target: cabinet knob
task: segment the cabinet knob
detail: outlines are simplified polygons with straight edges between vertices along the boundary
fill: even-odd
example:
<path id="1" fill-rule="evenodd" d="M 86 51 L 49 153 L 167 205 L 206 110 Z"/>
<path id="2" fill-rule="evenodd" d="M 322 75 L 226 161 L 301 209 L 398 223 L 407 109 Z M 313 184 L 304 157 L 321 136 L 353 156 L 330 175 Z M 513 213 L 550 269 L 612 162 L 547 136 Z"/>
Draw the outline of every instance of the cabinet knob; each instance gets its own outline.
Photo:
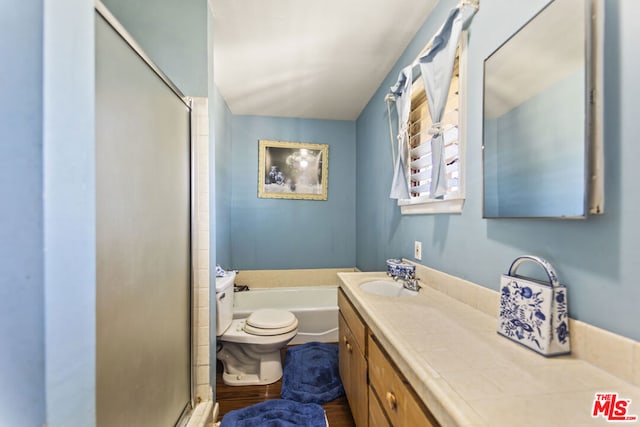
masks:
<path id="1" fill-rule="evenodd" d="M 346 336 L 343 336 L 343 342 L 348 352 L 352 352 L 352 347 L 348 340 Z"/>
<path id="2" fill-rule="evenodd" d="M 394 393 L 389 391 L 389 392 L 386 393 L 386 399 L 391 409 L 396 410 L 397 406 L 397 401 L 396 397 Z"/>

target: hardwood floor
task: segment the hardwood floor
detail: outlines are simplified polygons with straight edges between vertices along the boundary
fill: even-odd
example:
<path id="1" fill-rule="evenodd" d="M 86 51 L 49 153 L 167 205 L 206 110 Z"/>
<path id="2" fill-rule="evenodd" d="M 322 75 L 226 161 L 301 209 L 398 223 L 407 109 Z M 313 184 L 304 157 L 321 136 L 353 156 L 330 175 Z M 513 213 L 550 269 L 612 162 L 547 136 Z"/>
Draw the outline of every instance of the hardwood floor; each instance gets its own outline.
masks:
<path id="1" fill-rule="evenodd" d="M 234 387 L 225 385 L 222 380 L 222 366 L 219 361 L 216 368 L 216 399 L 220 406 L 220 420 L 229 411 L 242 408 L 271 399 L 279 399 L 281 390 L 281 380 L 273 384 L 262 386 L 239 386 Z M 353 427 L 355 426 L 346 397 L 343 396 L 335 400 L 322 405 L 325 410 L 330 427 Z M 284 350 L 282 353 L 284 359 Z"/>

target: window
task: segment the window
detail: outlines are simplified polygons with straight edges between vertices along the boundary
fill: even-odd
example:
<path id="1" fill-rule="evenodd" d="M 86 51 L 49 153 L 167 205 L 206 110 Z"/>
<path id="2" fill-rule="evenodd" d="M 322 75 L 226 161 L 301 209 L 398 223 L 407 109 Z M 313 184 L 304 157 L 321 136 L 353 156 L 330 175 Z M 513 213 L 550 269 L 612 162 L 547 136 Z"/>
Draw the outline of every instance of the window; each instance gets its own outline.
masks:
<path id="1" fill-rule="evenodd" d="M 427 98 L 422 77 L 420 77 L 413 83 L 412 90 L 411 110 L 409 120 L 410 161 L 408 167 L 409 186 L 412 198 L 398 201 L 403 214 L 441 213 L 456 213 L 462 211 L 465 196 L 464 189 L 464 139 L 461 127 L 464 122 L 464 104 L 463 81 L 460 77 L 460 70 L 464 71 L 466 48 L 466 32 L 463 32 L 459 44 L 444 114 L 441 122 L 444 136 L 447 185 L 447 191 L 442 199 L 433 199 L 429 197 L 432 167 L 431 152 L 431 136 L 429 132 L 432 122 L 429 113 Z"/>

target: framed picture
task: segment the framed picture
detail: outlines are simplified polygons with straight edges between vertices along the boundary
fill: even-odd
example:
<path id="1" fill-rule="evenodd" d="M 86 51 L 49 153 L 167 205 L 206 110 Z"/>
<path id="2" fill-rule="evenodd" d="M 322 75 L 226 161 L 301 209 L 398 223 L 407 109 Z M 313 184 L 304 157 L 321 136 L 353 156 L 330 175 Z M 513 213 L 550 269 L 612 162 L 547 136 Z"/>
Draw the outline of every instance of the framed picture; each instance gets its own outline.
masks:
<path id="1" fill-rule="evenodd" d="M 296 199 L 311 200 L 327 200 L 328 186 L 328 144 L 320 144 L 259 140 L 259 149 L 258 196 L 262 198 Z"/>

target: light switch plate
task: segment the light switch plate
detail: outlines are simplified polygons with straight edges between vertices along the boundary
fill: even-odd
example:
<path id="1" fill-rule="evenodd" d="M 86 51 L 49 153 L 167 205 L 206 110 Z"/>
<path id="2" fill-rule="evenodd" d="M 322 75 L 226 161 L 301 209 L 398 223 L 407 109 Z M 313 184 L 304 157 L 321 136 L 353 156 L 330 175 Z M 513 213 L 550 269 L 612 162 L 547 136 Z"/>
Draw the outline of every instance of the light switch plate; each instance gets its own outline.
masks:
<path id="1" fill-rule="evenodd" d="M 422 258 L 422 245 L 421 241 L 414 241 L 414 258 L 417 260 L 421 260 Z"/>

